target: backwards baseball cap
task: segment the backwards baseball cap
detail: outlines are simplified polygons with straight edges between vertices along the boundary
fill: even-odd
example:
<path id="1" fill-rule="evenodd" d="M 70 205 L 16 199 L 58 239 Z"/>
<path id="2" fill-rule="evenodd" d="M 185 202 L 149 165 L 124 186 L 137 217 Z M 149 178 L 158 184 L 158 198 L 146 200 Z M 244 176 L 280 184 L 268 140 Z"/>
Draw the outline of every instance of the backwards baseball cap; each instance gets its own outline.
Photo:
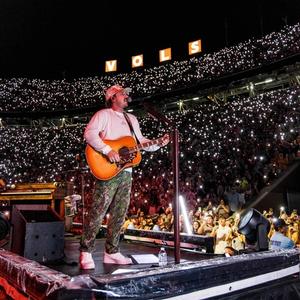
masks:
<path id="1" fill-rule="evenodd" d="M 133 90 L 130 88 L 123 88 L 122 86 L 118 85 L 114 85 L 105 90 L 105 97 L 106 101 L 110 100 L 114 95 L 120 92 L 124 92 L 126 95 L 130 95 L 128 94 Z"/>

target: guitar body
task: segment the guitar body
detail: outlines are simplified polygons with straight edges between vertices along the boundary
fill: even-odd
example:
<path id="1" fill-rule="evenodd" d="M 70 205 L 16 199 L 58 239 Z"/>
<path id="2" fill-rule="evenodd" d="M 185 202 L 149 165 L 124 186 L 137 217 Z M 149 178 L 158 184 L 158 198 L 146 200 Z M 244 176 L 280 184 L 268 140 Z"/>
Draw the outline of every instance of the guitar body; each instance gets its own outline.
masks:
<path id="1" fill-rule="evenodd" d="M 140 151 L 129 151 L 137 146 L 137 144 L 134 138 L 130 136 L 126 136 L 116 140 L 104 140 L 104 143 L 110 146 L 115 152 L 119 153 L 121 159 L 121 163 L 111 163 L 108 158 L 108 157 L 100 153 L 93 148 L 88 144 L 85 151 L 87 162 L 93 175 L 100 180 L 108 180 L 112 178 L 118 174 L 126 168 L 137 166 L 141 161 L 141 155 Z"/>

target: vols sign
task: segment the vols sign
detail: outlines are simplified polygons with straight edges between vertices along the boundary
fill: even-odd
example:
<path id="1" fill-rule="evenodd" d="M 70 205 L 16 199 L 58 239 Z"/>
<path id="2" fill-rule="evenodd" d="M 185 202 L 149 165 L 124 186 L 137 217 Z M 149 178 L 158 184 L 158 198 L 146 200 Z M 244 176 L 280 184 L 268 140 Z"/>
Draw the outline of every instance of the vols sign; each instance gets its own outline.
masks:
<path id="1" fill-rule="evenodd" d="M 190 55 L 194 55 L 192 54 L 200 53 L 202 51 L 201 44 L 201 40 L 195 40 L 197 41 L 190 42 L 188 45 L 189 56 Z"/>
<path id="2" fill-rule="evenodd" d="M 111 61 L 106 61 L 105 64 L 105 72 L 112 72 L 117 70 L 117 60 L 109 60 Z"/>
<path id="3" fill-rule="evenodd" d="M 202 45 L 201 40 L 197 40 L 188 43 L 188 53 L 189 55 L 193 55 L 201 52 L 202 50 Z M 170 61 L 172 58 L 172 50 L 171 48 L 167 48 L 165 49 L 159 50 L 159 62 L 161 63 L 166 61 Z M 138 55 L 132 56 L 131 61 L 131 67 L 134 68 L 140 67 L 144 66 L 144 61 L 143 54 Z M 113 72 L 117 71 L 117 60 L 108 60 L 110 61 L 105 61 L 105 72 Z"/>
<path id="4" fill-rule="evenodd" d="M 132 68 L 140 67 L 143 66 L 143 56 L 142 54 L 140 55 L 132 56 Z"/>
<path id="5" fill-rule="evenodd" d="M 165 48 L 167 49 L 160 50 L 159 53 L 159 61 L 162 62 L 166 61 L 171 60 L 171 48 Z"/>

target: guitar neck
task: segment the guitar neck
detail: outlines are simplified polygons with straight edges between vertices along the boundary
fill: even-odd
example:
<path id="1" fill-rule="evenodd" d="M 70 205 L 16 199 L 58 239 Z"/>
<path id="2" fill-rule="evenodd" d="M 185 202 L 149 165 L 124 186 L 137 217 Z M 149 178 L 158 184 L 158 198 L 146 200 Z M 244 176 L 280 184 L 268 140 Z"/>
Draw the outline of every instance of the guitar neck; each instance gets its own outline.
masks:
<path id="1" fill-rule="evenodd" d="M 138 144 L 138 145 L 134 147 L 136 151 L 137 150 L 143 150 L 141 149 L 145 148 L 155 145 L 162 143 L 163 139 L 163 137 L 153 140 L 151 140 L 151 141 L 140 144 Z"/>

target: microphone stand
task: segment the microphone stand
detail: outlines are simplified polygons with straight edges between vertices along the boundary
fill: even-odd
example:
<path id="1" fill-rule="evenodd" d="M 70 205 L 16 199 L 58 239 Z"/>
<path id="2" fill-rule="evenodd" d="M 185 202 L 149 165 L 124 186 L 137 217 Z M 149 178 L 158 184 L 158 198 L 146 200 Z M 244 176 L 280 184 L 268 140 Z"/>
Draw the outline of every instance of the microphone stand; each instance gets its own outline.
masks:
<path id="1" fill-rule="evenodd" d="M 159 112 L 154 109 L 149 104 L 143 103 L 144 107 L 147 112 L 153 117 L 159 121 L 160 121 L 167 127 L 171 128 L 171 137 L 172 163 L 173 177 L 174 187 L 173 204 L 174 210 L 173 208 L 174 216 L 174 249 L 175 263 L 178 264 L 180 263 L 180 237 L 179 214 L 179 132 L 174 122 L 170 120 Z"/>

